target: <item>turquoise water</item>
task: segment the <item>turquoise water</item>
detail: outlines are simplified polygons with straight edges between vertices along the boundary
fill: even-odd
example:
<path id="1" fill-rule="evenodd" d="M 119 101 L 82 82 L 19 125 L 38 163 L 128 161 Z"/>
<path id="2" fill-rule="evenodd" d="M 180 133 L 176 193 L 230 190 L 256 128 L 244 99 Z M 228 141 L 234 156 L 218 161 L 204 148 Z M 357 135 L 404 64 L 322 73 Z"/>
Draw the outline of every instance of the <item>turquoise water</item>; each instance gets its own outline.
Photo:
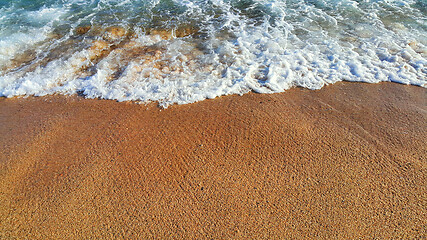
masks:
<path id="1" fill-rule="evenodd" d="M 9 1 L 0 1 L 0 95 L 4 97 L 55 94 L 81 94 L 87 97 L 120 100 L 157 101 L 164 105 L 189 103 L 228 94 L 242 94 L 252 91 L 263 93 L 281 92 L 297 86 L 315 89 L 340 81 L 356 81 L 373 83 L 389 81 L 426 87 L 427 71 L 427 1 L 367 0 L 363 1 L 341 0 L 282 1 L 278 0 L 227 1 L 223 0 L 199 1 L 190 0 L 182 1 L 132 1 L 98 0 L 86 1 L 72 0 L 30 1 Z"/>

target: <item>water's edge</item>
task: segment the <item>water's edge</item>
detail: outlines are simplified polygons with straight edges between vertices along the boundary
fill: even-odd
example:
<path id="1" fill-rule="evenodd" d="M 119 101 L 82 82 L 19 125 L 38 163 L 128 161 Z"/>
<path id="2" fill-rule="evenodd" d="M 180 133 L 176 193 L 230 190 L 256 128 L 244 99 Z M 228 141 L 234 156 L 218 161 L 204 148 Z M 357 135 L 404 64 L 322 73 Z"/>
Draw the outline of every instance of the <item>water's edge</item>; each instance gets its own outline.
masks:
<path id="1" fill-rule="evenodd" d="M 263 93 L 281 92 L 293 87 L 316 89 L 339 81 L 378 82 L 395 82 L 426 87 L 427 71 L 427 17 L 426 4 L 421 1 L 366 1 L 361 3 L 349 0 L 285 1 L 132 1 L 99 0 L 87 1 L 70 0 L 54 1 L 27 1 L 22 0 L 0 5 L 0 97 L 58 94 L 78 94 L 90 98 L 102 98 L 123 101 L 155 101 L 166 107 L 171 104 L 184 104 L 228 94 L 242 94 L 252 91 Z"/>

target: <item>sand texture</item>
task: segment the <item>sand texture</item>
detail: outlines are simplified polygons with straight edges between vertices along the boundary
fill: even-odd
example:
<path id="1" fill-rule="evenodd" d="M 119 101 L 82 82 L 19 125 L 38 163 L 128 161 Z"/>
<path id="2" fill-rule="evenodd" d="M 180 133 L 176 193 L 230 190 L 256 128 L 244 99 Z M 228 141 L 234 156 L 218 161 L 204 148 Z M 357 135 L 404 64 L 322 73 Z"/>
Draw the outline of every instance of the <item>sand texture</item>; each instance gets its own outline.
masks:
<path id="1" fill-rule="evenodd" d="M 162 110 L 155 104 L 144 105 L 103 100 L 90 100 L 75 96 L 70 97 L 58 96 L 0 99 L 0 239 L 226 239 L 425 239 L 427 222 L 426 160 L 427 156 L 427 96 L 425 88 L 388 83 L 374 84 L 352 83 L 338 83 L 316 91 L 296 88 L 281 94 L 248 94 L 241 96 L 227 96 L 186 105 L 175 105 Z"/>

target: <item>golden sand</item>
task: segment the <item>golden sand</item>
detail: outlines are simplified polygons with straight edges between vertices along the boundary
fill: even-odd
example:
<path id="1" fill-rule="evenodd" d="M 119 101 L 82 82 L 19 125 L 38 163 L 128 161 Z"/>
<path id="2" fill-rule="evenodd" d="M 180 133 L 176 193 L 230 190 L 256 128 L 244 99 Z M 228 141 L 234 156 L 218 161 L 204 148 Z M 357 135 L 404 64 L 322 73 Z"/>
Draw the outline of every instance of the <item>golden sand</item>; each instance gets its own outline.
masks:
<path id="1" fill-rule="evenodd" d="M 114 238 L 135 239 L 150 238 L 223 239 L 311 239 L 315 238 L 332 239 L 421 239 L 426 237 L 426 200 L 427 112 L 426 89 L 390 83 L 373 84 L 351 83 L 339 83 L 317 91 L 293 89 L 280 94 L 248 94 L 241 96 L 227 96 L 186 105 L 175 105 L 163 110 L 154 104 L 145 105 L 59 96 L 0 99 L 0 239 L 65 239 Z"/>

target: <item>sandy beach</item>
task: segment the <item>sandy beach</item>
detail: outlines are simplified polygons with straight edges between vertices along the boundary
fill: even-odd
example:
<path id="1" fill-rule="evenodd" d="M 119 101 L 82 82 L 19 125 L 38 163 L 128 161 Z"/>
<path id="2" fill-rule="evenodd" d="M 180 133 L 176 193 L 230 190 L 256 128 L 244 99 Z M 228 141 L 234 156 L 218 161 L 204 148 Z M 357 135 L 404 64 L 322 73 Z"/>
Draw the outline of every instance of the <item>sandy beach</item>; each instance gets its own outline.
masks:
<path id="1" fill-rule="evenodd" d="M 427 161 L 427 101 L 426 88 L 389 83 L 372 84 L 356 83 L 338 83 L 315 91 L 297 88 L 278 94 L 246 94 L 242 96 L 225 96 L 192 104 L 171 106 L 166 109 L 159 108 L 155 102 L 147 105 L 108 100 L 88 99 L 77 96 L 55 96 L 0 99 L 0 239 L 422 239 L 426 237 L 427 213 L 426 165 Z"/>

